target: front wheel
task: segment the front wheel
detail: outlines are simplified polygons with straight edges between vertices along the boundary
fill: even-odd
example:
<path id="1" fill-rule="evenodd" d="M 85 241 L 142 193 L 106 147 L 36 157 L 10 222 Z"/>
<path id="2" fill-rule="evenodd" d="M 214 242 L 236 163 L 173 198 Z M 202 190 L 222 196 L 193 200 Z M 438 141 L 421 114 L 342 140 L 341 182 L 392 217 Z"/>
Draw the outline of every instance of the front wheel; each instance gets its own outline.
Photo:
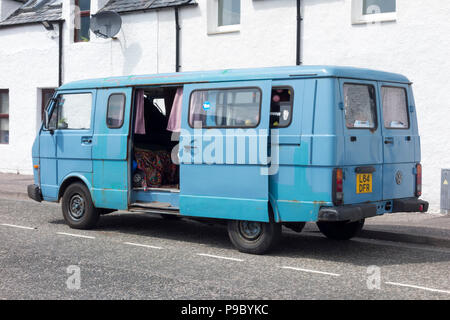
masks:
<path id="1" fill-rule="evenodd" d="M 228 235 L 233 245 L 241 252 L 253 254 L 262 254 L 273 248 L 279 241 L 281 237 L 281 224 L 272 222 L 268 223 L 249 221 L 230 220 L 228 223 Z"/>
<path id="2" fill-rule="evenodd" d="M 71 228 L 80 229 L 91 229 L 95 227 L 99 218 L 99 210 L 96 209 L 92 201 L 90 193 L 83 183 L 77 183 L 70 184 L 66 189 L 62 198 L 62 210 L 64 219 Z"/>
<path id="3" fill-rule="evenodd" d="M 336 240 L 348 240 L 352 238 L 358 234 L 361 230 L 364 224 L 365 219 L 363 219 L 353 222 L 340 222 L 342 221 L 336 222 L 317 222 L 317 225 L 320 231 L 328 238 Z"/>

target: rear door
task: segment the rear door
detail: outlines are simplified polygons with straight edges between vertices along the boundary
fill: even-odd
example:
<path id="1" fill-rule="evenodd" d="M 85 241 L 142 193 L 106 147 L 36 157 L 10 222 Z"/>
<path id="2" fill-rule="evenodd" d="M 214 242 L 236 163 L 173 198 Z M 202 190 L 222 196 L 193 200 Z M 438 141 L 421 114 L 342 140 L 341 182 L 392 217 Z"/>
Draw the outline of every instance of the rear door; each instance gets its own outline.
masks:
<path id="1" fill-rule="evenodd" d="M 382 130 L 379 124 L 379 103 L 377 97 L 377 83 L 374 81 L 368 81 L 348 79 L 340 79 L 340 86 L 342 101 L 343 113 L 344 153 L 344 163 L 345 167 L 344 172 L 344 204 L 359 203 L 369 201 L 378 201 L 382 199 L 383 167 L 383 159 Z"/>
<path id="2" fill-rule="evenodd" d="M 380 123 L 382 129 L 384 162 L 383 169 L 383 199 L 387 200 L 398 198 L 413 197 L 415 190 L 415 142 L 418 138 L 417 128 L 413 114 L 414 108 L 412 100 L 409 93 L 410 87 L 406 84 L 379 82 L 379 92 L 381 104 L 382 116 Z"/>
<path id="3" fill-rule="evenodd" d="M 182 128 L 180 137 L 179 152 L 181 161 L 180 170 L 180 211 L 183 215 L 258 221 L 268 221 L 268 193 L 267 156 L 271 85 L 271 81 L 242 81 L 207 84 L 193 84 L 184 86 L 183 101 Z"/>

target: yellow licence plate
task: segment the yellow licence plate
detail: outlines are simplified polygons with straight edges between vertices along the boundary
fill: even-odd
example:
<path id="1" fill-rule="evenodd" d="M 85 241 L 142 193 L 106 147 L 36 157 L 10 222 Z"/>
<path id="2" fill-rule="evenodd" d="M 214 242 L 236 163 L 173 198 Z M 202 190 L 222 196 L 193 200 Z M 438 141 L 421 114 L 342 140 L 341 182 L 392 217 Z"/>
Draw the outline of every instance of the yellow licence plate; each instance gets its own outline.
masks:
<path id="1" fill-rule="evenodd" d="M 356 174 L 356 192 L 357 194 L 364 193 L 371 193 L 372 191 L 372 174 Z"/>

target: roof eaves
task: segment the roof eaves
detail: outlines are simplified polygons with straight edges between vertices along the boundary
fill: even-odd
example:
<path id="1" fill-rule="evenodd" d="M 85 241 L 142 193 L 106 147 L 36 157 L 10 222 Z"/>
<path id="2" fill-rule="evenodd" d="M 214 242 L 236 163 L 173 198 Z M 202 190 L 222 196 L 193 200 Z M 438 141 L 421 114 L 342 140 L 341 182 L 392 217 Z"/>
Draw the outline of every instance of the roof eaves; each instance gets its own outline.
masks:
<path id="1" fill-rule="evenodd" d="M 108 2 L 105 6 L 100 9 L 99 12 L 104 11 L 112 11 L 116 12 L 120 14 L 130 14 L 140 12 L 144 12 L 161 9 L 167 9 L 177 7 L 197 6 L 199 4 L 194 0 L 190 0 L 182 2 L 180 1 L 172 3 L 158 3 L 157 0 L 153 1 L 154 2 L 149 2 L 149 4 L 137 7 L 133 7 L 132 5 L 128 7 L 123 6 L 119 5 L 114 5 L 114 0 Z"/>

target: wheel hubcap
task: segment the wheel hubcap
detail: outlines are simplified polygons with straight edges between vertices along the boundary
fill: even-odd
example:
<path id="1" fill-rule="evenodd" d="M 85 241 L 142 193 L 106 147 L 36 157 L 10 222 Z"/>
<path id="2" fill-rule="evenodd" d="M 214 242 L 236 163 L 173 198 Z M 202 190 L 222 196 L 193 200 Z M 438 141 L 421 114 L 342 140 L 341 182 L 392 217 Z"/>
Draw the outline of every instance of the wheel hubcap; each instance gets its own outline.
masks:
<path id="1" fill-rule="evenodd" d="M 85 202 L 83 198 L 83 197 L 78 194 L 74 194 L 70 200 L 69 207 L 69 213 L 73 219 L 78 220 L 84 215 L 85 211 Z"/>
<path id="2" fill-rule="evenodd" d="M 262 227 L 260 222 L 242 221 L 241 221 L 239 225 L 239 228 L 241 235 L 245 238 L 249 240 L 254 240 L 258 238 L 261 235 L 262 231 Z"/>

